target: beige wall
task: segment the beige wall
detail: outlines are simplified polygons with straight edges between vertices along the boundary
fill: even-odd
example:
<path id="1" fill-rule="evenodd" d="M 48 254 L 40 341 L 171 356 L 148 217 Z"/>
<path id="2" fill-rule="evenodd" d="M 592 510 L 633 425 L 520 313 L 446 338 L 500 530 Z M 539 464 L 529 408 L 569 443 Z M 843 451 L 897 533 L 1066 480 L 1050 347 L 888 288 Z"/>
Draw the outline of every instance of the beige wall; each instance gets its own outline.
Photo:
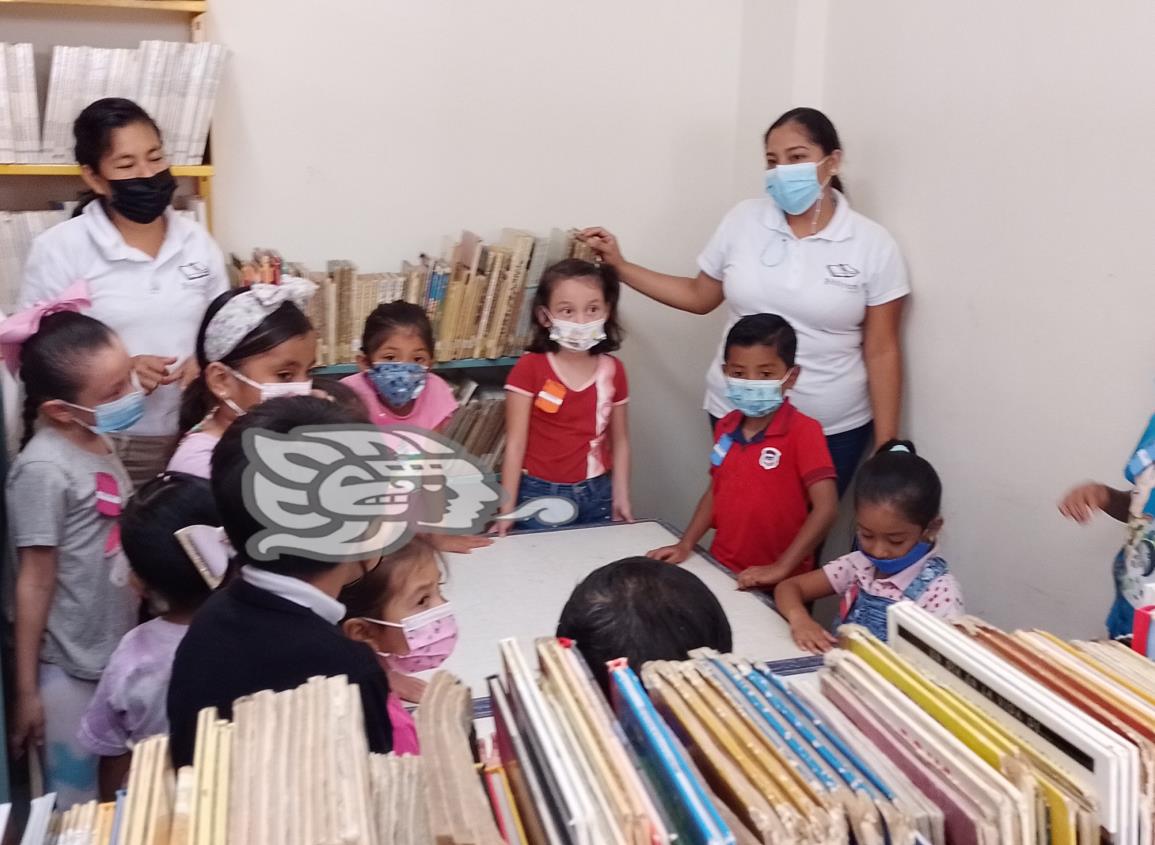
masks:
<path id="1" fill-rule="evenodd" d="M 1151 330 L 1151 240 L 1145 231 L 1155 218 L 1155 178 L 1147 154 L 1155 145 L 1155 116 L 1150 107 L 1155 8 L 1143 1 L 1100 4 L 1047 0 L 957 4 L 832 0 L 823 60 L 824 105 L 842 130 L 853 203 L 889 227 L 906 252 L 915 289 L 907 333 L 909 372 L 908 430 L 945 478 L 946 541 L 972 610 L 1004 625 L 1045 626 L 1067 634 L 1099 634 L 1111 595 L 1110 561 L 1124 531 L 1103 516 L 1088 530 L 1065 524 L 1054 508 L 1065 487 L 1087 476 L 1123 486 L 1122 469 L 1150 414 L 1155 396 L 1155 334 Z"/>

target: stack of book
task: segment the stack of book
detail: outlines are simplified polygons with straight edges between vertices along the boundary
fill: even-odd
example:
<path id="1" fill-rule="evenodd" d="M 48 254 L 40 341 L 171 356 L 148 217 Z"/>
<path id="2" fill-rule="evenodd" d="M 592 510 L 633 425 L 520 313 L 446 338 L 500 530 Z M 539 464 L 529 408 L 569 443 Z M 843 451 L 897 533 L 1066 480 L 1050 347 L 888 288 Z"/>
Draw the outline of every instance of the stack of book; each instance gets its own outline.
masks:
<path id="1" fill-rule="evenodd" d="M 445 436 L 459 443 L 464 449 L 477 458 L 482 466 L 495 473 L 500 471 L 505 445 L 505 397 L 503 391 L 488 391 L 480 394 L 476 393 L 477 383 L 470 379 L 466 379 L 455 385 L 455 393 L 460 407 L 445 430 Z"/>
<path id="2" fill-rule="evenodd" d="M 440 257 L 423 254 L 414 262 L 404 262 L 398 273 L 359 273 L 350 261 L 329 261 L 325 272 L 315 272 L 300 264 L 285 264 L 285 273 L 312 279 L 321 288 L 309 314 L 319 333 L 318 363 L 324 366 L 351 362 L 360 350 L 362 329 L 369 314 L 379 303 L 400 299 L 423 306 L 432 322 L 436 339 L 434 357 L 439 362 L 478 358 L 491 359 L 520 354 L 532 334 L 532 303 L 542 274 L 549 265 L 588 250 L 567 231 L 555 228 L 548 237 L 539 237 L 521 230 L 504 229 L 496 243 L 484 243 L 476 234 L 464 231 L 456 241 L 447 238 Z"/>
<path id="3" fill-rule="evenodd" d="M 203 163 L 214 103 L 228 52 L 223 46 L 206 42 L 188 43 L 144 40 L 138 49 L 115 49 L 61 46 L 54 47 L 44 113 L 40 115 L 31 44 L 0 44 L 0 162 L 64 164 L 74 163 L 73 121 L 88 104 L 106 97 L 121 97 L 134 100 L 148 112 L 161 128 L 169 161 L 175 165 L 198 165 Z"/>

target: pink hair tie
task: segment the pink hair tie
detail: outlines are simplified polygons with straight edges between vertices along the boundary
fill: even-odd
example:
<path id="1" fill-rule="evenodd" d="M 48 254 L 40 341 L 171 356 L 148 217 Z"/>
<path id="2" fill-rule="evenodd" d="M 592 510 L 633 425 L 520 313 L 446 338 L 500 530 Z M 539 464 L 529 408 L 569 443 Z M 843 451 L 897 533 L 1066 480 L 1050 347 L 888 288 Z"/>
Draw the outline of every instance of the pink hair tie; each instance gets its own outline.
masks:
<path id="1" fill-rule="evenodd" d="M 52 314 L 68 311 L 77 312 L 84 308 L 91 306 L 87 282 L 80 279 L 67 288 L 56 299 L 39 302 L 27 309 L 17 313 L 0 322 L 0 353 L 10 373 L 15 375 L 19 368 L 21 348 L 38 331 L 43 318 Z"/>

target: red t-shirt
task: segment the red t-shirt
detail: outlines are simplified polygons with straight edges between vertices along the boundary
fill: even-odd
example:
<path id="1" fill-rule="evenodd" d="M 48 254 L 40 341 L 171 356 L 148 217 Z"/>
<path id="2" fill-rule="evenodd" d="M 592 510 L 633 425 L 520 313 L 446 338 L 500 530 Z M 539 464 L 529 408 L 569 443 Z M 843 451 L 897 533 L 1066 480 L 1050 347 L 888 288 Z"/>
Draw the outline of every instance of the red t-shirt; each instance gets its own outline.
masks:
<path id="1" fill-rule="evenodd" d="M 709 552 L 721 563 L 737 573 L 752 566 L 772 565 L 794 540 L 809 513 L 808 487 L 822 480 L 837 478 L 821 426 L 817 421 L 800 413 L 787 400 L 775 414 L 766 430 L 747 443 L 742 442 L 740 430 L 744 418 L 740 411 L 732 412 L 720 420 L 715 430 L 715 445 L 712 455 L 713 527 L 717 530 Z M 814 569 L 814 560 L 810 556 L 791 575 Z"/>
<path id="2" fill-rule="evenodd" d="M 553 353 L 526 353 L 521 357 L 508 376 L 504 389 L 533 398 L 523 468 L 529 475 L 554 483 L 576 483 L 605 474 L 612 468 L 609 429 L 613 407 L 628 402 L 628 387 L 624 368 L 619 360 L 608 354 L 598 355 L 598 366 L 593 378 L 584 385 L 569 385 L 555 372 Z"/>

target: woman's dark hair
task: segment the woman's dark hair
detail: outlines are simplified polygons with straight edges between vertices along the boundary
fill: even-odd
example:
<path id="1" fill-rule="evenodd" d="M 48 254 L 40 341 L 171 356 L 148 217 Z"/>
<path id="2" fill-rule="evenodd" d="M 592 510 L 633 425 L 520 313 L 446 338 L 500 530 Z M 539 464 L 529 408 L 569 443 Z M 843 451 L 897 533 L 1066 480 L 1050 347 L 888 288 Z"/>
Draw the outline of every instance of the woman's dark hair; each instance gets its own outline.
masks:
<path id="1" fill-rule="evenodd" d="M 556 635 L 573 640 L 602 689 L 608 689 L 607 661 L 625 657 L 636 672 L 644 663 L 655 660 L 685 660 L 690 651 L 704 646 L 726 653 L 732 649 L 731 627 L 717 598 L 698 577 L 686 569 L 644 557 L 632 557 L 615 561 L 592 572 L 574 590 L 562 611 Z"/>
<path id="2" fill-rule="evenodd" d="M 859 470 L 855 485 L 855 504 L 868 503 L 890 505 L 910 522 L 924 528 L 940 515 L 942 490 L 940 478 L 929 462 L 916 454 L 913 444 L 909 441 L 891 440 L 884 444 Z"/>
<path id="3" fill-rule="evenodd" d="M 73 131 L 75 140 L 74 155 L 77 162 L 99 173 L 100 160 L 110 151 L 112 134 L 115 130 L 138 123 L 145 124 L 152 128 L 163 141 L 159 127 L 150 115 L 135 102 L 122 98 L 104 98 L 93 102 L 83 109 L 74 122 Z M 79 204 L 72 216 L 79 216 L 85 206 L 98 197 L 93 191 L 84 191 L 81 195 Z"/>
<path id="4" fill-rule="evenodd" d="M 93 353 L 112 344 L 116 338 L 115 333 L 103 323 L 91 317 L 74 312 L 60 312 L 43 317 L 36 333 L 23 344 L 20 354 L 20 375 L 25 387 L 21 449 L 32 439 L 40 406 L 51 399 L 75 403 L 82 386 L 82 378 L 87 360 Z"/>
<path id="5" fill-rule="evenodd" d="M 338 406 L 361 424 L 368 424 L 372 422 L 363 401 L 357 393 L 347 385 L 336 379 L 325 377 L 315 377 L 312 381 L 312 390 L 324 393 Z"/>
<path id="6" fill-rule="evenodd" d="M 325 425 L 356 426 L 358 421 L 334 402 L 311 396 L 278 397 L 261 403 L 239 418 L 228 427 L 213 452 L 211 463 L 211 485 L 225 532 L 241 564 L 249 562 L 246 548 L 248 541 L 265 527 L 255 514 L 250 513 L 243 490 L 243 479 L 250 462 L 242 440 L 248 430 L 263 430 L 278 434 L 286 434 L 302 426 Z M 337 566 L 335 562 L 318 560 L 300 555 L 282 554 L 276 561 L 260 561 L 259 568 L 298 578 L 321 573 Z"/>
<path id="7" fill-rule="evenodd" d="M 776 129 L 791 123 L 798 125 L 805 131 L 811 142 L 820 147 L 826 156 L 842 148 L 838 134 L 834 125 L 824 113 L 816 109 L 807 107 L 800 107 L 791 110 L 780 116 L 767 130 L 764 136 L 764 144 L 768 141 L 770 134 Z M 831 187 L 843 194 L 845 192 L 840 176 L 836 175 L 831 179 Z"/>
<path id="8" fill-rule="evenodd" d="M 787 367 L 793 367 L 795 362 L 797 343 L 796 333 L 791 324 L 779 315 L 762 313 L 742 317 L 732 326 L 726 337 L 724 347 L 724 357 L 728 358 L 731 347 L 747 348 L 755 346 L 764 346 L 775 350 Z"/>
<path id="9" fill-rule="evenodd" d="M 345 619 L 362 618 L 378 618 L 383 606 L 397 588 L 393 581 L 435 553 L 429 542 L 419 537 L 415 537 L 401 549 L 383 557 L 379 565 L 357 581 L 345 587 L 337 598 L 346 608 Z"/>
<path id="10" fill-rule="evenodd" d="M 166 472 L 143 485 L 132 497 L 126 505 L 120 521 L 122 546 L 132 569 L 148 589 L 163 597 L 172 609 L 185 612 L 196 610 L 211 593 L 210 588 L 175 536 L 177 530 L 194 525 L 221 525 L 209 480 L 182 473 Z"/>
<path id="11" fill-rule="evenodd" d="M 620 297 L 620 279 L 615 269 L 605 264 L 596 264 L 581 259 L 571 258 L 556 263 L 545 270 L 539 283 L 532 306 L 533 334 L 526 351 L 540 353 L 559 350 L 559 345 L 549 337 L 550 330 L 541 324 L 538 317 L 539 309 L 549 310 L 549 304 L 554 287 L 563 280 L 574 278 L 592 278 L 600 281 L 607 308 L 607 315 L 604 326 L 606 338 L 590 349 L 590 354 L 608 353 L 620 348 L 623 332 L 618 319 L 617 308 Z"/>
<path id="12" fill-rule="evenodd" d="M 243 338 L 219 363 L 236 370 L 244 360 L 267 352 L 284 343 L 314 330 L 312 324 L 303 311 L 291 302 L 285 302 Z M 248 291 L 249 287 L 233 288 L 221 294 L 208 306 L 197 335 L 195 355 L 201 371 L 197 378 L 186 388 L 182 397 L 179 424 L 181 432 L 187 431 L 201 421 L 217 403 L 206 382 L 204 371 L 209 363 L 204 348 L 206 330 L 211 320 L 232 298 Z"/>
<path id="13" fill-rule="evenodd" d="M 396 300 L 390 303 L 378 305 L 367 319 L 363 330 L 361 350 L 366 356 L 371 358 L 378 348 L 398 329 L 408 329 L 418 333 L 432 356 L 435 343 L 432 325 L 424 309 L 420 306 L 401 300 Z"/>

